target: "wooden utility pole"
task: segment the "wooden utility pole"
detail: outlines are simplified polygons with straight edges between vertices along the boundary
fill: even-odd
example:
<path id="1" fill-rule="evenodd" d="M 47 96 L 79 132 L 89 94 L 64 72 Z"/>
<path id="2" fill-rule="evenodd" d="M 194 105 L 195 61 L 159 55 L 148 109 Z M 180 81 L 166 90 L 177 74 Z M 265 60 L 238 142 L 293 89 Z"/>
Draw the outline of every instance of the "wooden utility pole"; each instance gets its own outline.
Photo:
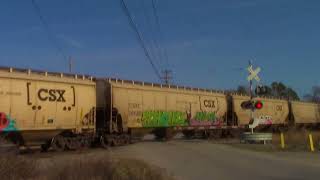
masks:
<path id="1" fill-rule="evenodd" d="M 163 78 L 161 78 L 166 85 L 169 85 L 171 80 L 172 80 L 172 71 L 167 69 L 163 70 L 165 71 L 162 71 L 163 76 L 161 77 Z"/>
<path id="2" fill-rule="evenodd" d="M 71 55 L 69 58 L 69 73 L 72 73 L 73 64 Z"/>

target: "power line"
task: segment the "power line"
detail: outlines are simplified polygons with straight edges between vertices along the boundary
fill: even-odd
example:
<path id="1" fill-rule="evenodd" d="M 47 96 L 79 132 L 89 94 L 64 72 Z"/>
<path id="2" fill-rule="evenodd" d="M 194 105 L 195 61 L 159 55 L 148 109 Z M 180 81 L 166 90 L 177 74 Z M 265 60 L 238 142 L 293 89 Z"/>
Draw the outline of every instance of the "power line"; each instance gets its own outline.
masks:
<path id="1" fill-rule="evenodd" d="M 160 46 L 160 45 L 157 39 L 157 34 L 156 27 L 154 27 L 154 24 L 156 23 L 152 23 L 150 19 L 149 14 L 145 5 L 146 1 L 145 3 L 146 0 L 142 0 L 141 4 L 142 4 L 143 11 L 144 15 L 146 18 L 147 24 L 150 28 L 150 31 L 148 31 L 151 35 L 150 40 L 151 38 L 150 43 L 151 44 L 150 46 L 152 51 L 155 51 L 153 52 L 154 56 L 154 60 L 155 60 L 159 63 L 160 69 L 163 69 L 164 67 L 162 62 L 163 60 L 162 52 Z"/>
<path id="2" fill-rule="evenodd" d="M 166 69 L 162 71 L 163 75 L 162 78 L 164 82 L 164 83 L 168 85 L 173 78 L 172 76 L 172 72 L 169 68 L 169 60 L 167 52 L 167 48 L 166 50 L 165 45 L 163 45 L 163 49 L 160 43 L 160 47 L 161 55 L 163 52 L 164 56 L 166 65 Z M 152 4 L 153 13 L 156 23 L 159 35 L 162 40 L 164 39 L 163 36 L 160 25 L 159 14 L 158 16 L 155 0 L 151 0 Z"/>
<path id="3" fill-rule="evenodd" d="M 140 44 L 144 51 L 145 55 L 147 58 L 147 59 L 151 65 L 155 73 L 160 80 L 161 80 L 161 76 L 157 68 L 151 58 L 147 48 L 146 48 L 142 35 L 139 31 L 135 23 L 134 22 L 132 17 L 130 13 L 124 0 L 120 0 L 122 7 L 123 10 L 129 21 L 129 23 L 132 28 L 136 34 L 138 40 Z"/>
<path id="4" fill-rule="evenodd" d="M 155 0 L 151 0 L 152 4 L 153 13 L 155 18 L 156 24 L 157 25 L 160 38 L 161 39 L 163 40 L 163 35 L 161 30 L 159 17 L 157 12 L 157 8 L 155 2 Z M 166 62 L 167 67 L 169 65 L 169 61 L 168 57 L 167 50 L 165 47 L 165 45 L 163 45 L 163 50 L 161 47 L 162 52 L 163 51 Z"/>
<path id="5" fill-rule="evenodd" d="M 39 6 L 38 5 L 35 0 L 31 0 L 32 5 L 35 12 L 39 17 L 40 20 L 47 34 L 48 40 L 52 42 L 52 43 L 55 47 L 60 55 L 61 55 L 64 60 L 67 60 L 67 56 L 64 52 L 63 50 L 58 44 L 55 40 L 54 36 L 50 30 L 48 23 L 46 22 L 41 12 L 41 10 Z"/>

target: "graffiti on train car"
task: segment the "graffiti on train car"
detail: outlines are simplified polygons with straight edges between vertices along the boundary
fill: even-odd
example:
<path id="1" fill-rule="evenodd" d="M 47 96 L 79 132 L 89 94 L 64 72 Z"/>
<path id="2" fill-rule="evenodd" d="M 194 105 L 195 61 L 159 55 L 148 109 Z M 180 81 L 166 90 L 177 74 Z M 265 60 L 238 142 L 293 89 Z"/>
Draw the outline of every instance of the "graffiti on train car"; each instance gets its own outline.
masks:
<path id="1" fill-rule="evenodd" d="M 258 124 L 267 125 L 272 125 L 273 124 L 272 120 L 272 116 L 264 115 L 262 115 L 260 116 L 256 119 L 260 121 L 259 122 Z"/>
<path id="2" fill-rule="evenodd" d="M 202 126 L 219 125 L 220 123 L 214 112 L 198 112 L 192 117 L 191 113 L 189 112 L 167 111 L 146 111 L 142 113 L 142 126 L 145 127 L 158 127 L 179 126 L 185 126 L 189 125 L 194 126 Z"/>
<path id="3" fill-rule="evenodd" d="M 146 111 L 142 113 L 142 126 L 145 127 L 158 127 L 177 126 L 184 126 L 188 124 L 187 120 L 186 113 L 175 111 Z"/>
<path id="4" fill-rule="evenodd" d="M 16 124 L 15 120 L 10 117 L 11 116 L 4 114 L 6 113 L 0 112 L 0 132 L 16 131 L 17 131 Z"/>
<path id="5" fill-rule="evenodd" d="M 202 126 L 219 125 L 220 123 L 220 122 L 216 116 L 216 113 L 214 112 L 197 112 L 194 117 L 189 120 L 191 126 Z"/>

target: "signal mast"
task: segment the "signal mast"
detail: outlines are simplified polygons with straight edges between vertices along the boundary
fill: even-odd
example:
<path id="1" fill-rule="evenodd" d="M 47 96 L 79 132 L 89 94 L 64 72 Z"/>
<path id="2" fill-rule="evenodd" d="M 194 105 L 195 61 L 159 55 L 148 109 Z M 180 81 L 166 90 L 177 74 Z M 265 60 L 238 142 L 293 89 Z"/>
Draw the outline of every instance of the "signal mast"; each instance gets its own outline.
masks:
<path id="1" fill-rule="evenodd" d="M 260 66 L 255 69 L 253 69 L 252 61 L 250 59 L 249 63 L 249 67 L 247 69 L 249 73 L 247 79 L 249 82 L 249 86 L 250 100 L 248 101 L 244 101 L 241 105 L 242 108 L 246 109 L 250 109 L 250 121 L 253 122 L 254 122 L 254 112 L 255 110 L 259 110 L 263 108 L 263 104 L 261 100 L 252 100 L 254 99 L 253 90 L 253 80 L 255 80 L 260 83 L 260 79 L 258 75 L 261 70 Z M 253 128 L 251 128 L 251 133 L 253 133 Z"/>

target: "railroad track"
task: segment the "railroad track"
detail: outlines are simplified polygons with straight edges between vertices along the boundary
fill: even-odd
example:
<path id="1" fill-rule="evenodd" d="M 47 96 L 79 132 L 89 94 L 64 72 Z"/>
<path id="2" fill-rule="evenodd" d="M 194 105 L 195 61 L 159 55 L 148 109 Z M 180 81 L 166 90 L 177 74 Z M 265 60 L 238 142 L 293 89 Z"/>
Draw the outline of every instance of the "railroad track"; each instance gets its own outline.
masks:
<path id="1" fill-rule="evenodd" d="M 9 153 L 11 154 L 11 153 L 15 154 L 19 152 L 19 149 L 17 145 L 12 143 L 11 142 L 6 140 L 5 136 L 0 136 L 0 152 L 1 154 L 5 153 Z"/>

